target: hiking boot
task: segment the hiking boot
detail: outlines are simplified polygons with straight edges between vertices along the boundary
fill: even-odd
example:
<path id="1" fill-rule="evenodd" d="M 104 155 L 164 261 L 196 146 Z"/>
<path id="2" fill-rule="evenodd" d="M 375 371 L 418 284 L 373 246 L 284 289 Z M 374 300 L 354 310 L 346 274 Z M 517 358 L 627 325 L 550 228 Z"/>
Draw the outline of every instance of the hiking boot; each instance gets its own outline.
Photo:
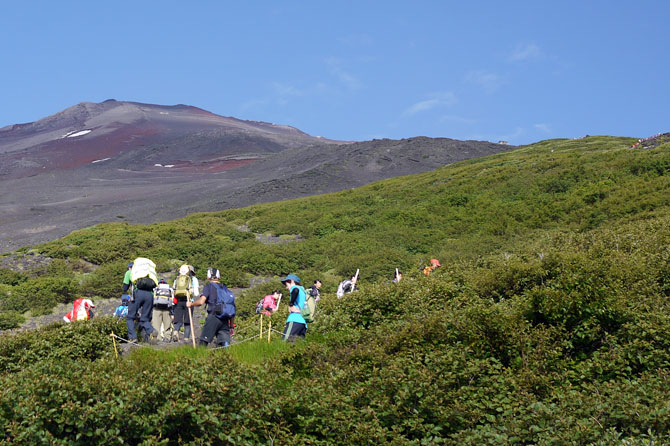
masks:
<path id="1" fill-rule="evenodd" d="M 158 338 L 153 331 L 149 336 L 145 336 L 143 340 L 144 342 L 149 344 L 152 345 L 157 345 L 158 343 Z"/>

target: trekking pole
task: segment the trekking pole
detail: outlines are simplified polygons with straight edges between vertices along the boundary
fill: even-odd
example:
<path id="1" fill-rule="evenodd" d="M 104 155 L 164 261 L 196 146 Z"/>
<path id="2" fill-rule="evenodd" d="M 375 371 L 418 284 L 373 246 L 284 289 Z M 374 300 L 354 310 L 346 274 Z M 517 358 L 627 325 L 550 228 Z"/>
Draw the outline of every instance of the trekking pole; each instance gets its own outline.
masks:
<path id="1" fill-rule="evenodd" d="M 356 284 L 359 276 L 359 269 L 357 269 L 354 280 L 354 283 L 352 285 L 351 291 L 352 293 L 355 289 Z"/>
<path id="2" fill-rule="evenodd" d="M 189 319 L 191 327 L 191 334 L 193 346 L 194 348 L 196 347 L 195 334 L 195 328 L 193 324 L 192 311 L 192 309 L 189 305 L 188 309 Z M 187 300 L 188 302 L 188 297 Z"/>

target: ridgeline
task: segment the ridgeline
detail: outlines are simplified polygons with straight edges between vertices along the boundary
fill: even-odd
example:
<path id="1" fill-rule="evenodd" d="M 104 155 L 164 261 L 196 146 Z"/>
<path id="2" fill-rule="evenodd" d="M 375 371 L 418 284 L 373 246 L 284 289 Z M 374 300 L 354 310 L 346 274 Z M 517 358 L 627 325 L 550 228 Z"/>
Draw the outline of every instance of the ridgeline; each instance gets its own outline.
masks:
<path id="1" fill-rule="evenodd" d="M 509 152 L 450 165 L 428 173 L 392 179 L 337 193 L 213 213 L 194 214 L 179 220 L 149 225 L 103 224 L 0 258 L 0 328 L 9 329 L 76 297 L 117 298 L 126 263 L 139 255 L 153 259 L 162 274 L 170 276 L 183 261 L 194 265 L 199 275 L 210 265 L 219 268 L 228 286 L 247 287 L 253 278 L 278 278 L 249 289 L 238 298 L 238 340 L 249 338 L 258 330 L 254 304 L 287 273 L 297 273 L 307 283 L 320 277 L 326 291 L 305 342 L 294 345 L 254 340 L 218 350 L 181 347 L 167 351 L 140 347 L 117 359 L 109 333 L 125 336 L 125 327 L 107 316 L 67 325 L 61 323 L 0 337 L 0 426 L 6 443 L 46 444 L 603 444 L 645 445 L 670 443 L 670 142 L 648 149 L 631 148 L 634 138 L 590 137 L 580 140 L 547 140 Z M 361 268 L 359 290 L 339 300 L 333 295 L 338 281 Z M 428 278 L 419 269 L 435 256 L 443 265 Z M 282 329 L 287 307 L 283 301 L 272 325 Z M 25 257 L 43 260 L 22 269 L 11 266 Z M 405 275 L 399 284 L 389 283 L 396 267 Z M 271 236 L 287 243 L 263 243 Z"/>

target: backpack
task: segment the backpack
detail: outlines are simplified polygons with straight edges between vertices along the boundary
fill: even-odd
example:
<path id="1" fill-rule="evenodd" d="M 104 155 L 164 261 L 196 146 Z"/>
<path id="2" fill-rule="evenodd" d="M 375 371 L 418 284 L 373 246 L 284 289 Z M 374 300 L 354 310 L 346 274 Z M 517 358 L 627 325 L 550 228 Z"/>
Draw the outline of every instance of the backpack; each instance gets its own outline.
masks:
<path id="1" fill-rule="evenodd" d="M 263 298 L 257 303 L 256 308 L 256 314 L 260 314 L 263 310 L 263 306 L 264 298 Z"/>
<path id="2" fill-rule="evenodd" d="M 154 305 L 160 308 L 165 309 L 172 307 L 173 303 L 172 298 L 172 290 L 165 284 L 160 284 L 155 290 Z"/>
<path id="3" fill-rule="evenodd" d="M 176 281 L 175 291 L 174 296 L 180 298 L 190 298 L 191 291 L 192 281 L 190 274 L 183 275 L 179 275 Z"/>
<path id="4" fill-rule="evenodd" d="M 212 311 L 215 316 L 220 319 L 230 319 L 236 315 L 235 295 L 224 285 L 214 284 L 217 293 L 216 298 L 216 302 Z"/>
<path id="5" fill-rule="evenodd" d="M 133 283 L 135 288 L 142 290 L 151 291 L 155 288 L 158 281 L 154 262 L 146 258 L 138 258 L 133 262 L 133 266 L 131 270 L 131 280 Z"/>
<path id="6" fill-rule="evenodd" d="M 346 280 L 342 281 L 339 285 L 336 294 L 338 298 L 342 298 L 346 293 L 350 293 L 352 288 L 352 284 L 351 280 Z"/>
<path id="7" fill-rule="evenodd" d="M 306 293 L 305 304 L 301 310 L 300 313 L 307 323 L 313 323 L 314 319 L 316 307 L 316 303 L 314 297 L 310 293 Z"/>

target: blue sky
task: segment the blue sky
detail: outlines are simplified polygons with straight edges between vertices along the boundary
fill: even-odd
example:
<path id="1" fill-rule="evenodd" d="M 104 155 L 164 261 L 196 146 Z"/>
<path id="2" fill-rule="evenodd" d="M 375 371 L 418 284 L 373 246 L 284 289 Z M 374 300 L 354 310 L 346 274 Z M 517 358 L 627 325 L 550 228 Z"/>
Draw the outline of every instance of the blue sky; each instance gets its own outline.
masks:
<path id="1" fill-rule="evenodd" d="M 658 1 L 408 1 L 122 1 L 29 1 L 5 3 L 0 7 L 0 126 L 34 121 L 83 101 L 99 102 L 110 98 L 167 105 L 182 103 L 200 107 L 220 115 L 292 125 L 312 135 L 344 140 L 423 136 L 529 143 L 545 139 L 600 134 L 642 137 L 670 130 L 667 111 L 670 97 L 668 85 L 670 34 L 667 30 L 670 2 Z"/>

